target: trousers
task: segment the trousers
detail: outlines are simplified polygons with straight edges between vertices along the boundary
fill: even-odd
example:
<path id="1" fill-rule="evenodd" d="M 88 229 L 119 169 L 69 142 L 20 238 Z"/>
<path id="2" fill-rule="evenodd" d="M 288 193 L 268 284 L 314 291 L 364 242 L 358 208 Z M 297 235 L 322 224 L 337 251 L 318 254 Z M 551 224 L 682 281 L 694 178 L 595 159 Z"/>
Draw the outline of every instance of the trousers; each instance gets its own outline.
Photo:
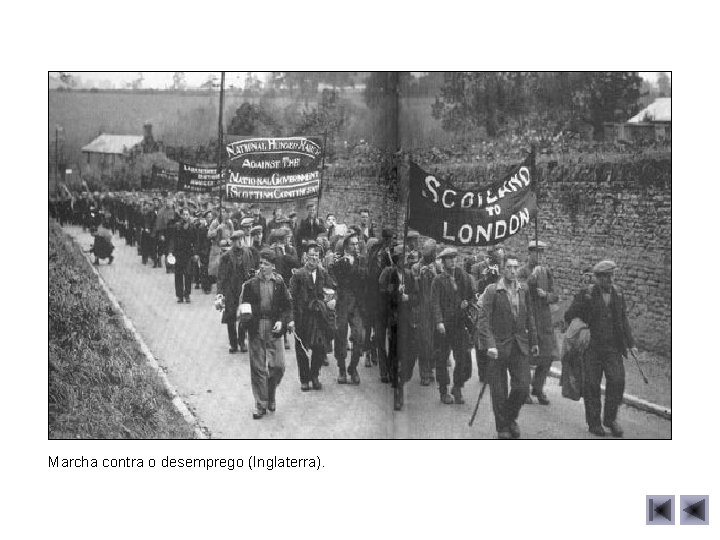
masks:
<path id="1" fill-rule="evenodd" d="M 357 299 L 353 295 L 348 295 L 338 300 L 336 315 L 336 329 L 334 337 L 334 354 L 340 375 L 346 373 L 346 363 L 348 344 L 348 325 L 350 328 L 350 339 L 353 345 L 350 364 L 348 369 L 350 373 L 356 372 L 360 357 L 363 340 L 363 321 L 361 316 Z"/>
<path id="2" fill-rule="evenodd" d="M 600 350 L 590 348 L 585 355 L 583 390 L 583 397 L 585 408 L 586 421 L 589 426 L 599 426 L 601 415 L 601 392 L 600 385 L 604 373 L 606 381 L 605 404 L 603 414 L 603 422 L 607 424 L 616 420 L 619 406 L 622 402 L 625 384 L 625 372 L 622 355 L 618 351 Z"/>
<path id="3" fill-rule="evenodd" d="M 276 390 L 282 380 L 285 370 L 284 349 L 281 337 L 272 337 L 272 323 L 269 319 L 263 318 L 259 320 L 258 333 L 249 335 L 249 351 L 251 382 L 252 391 L 257 409 L 266 409 L 269 401 L 274 402 Z"/>
<path id="4" fill-rule="evenodd" d="M 295 347 L 299 378 L 301 383 L 308 383 L 313 379 L 318 378 L 326 355 L 326 352 L 322 346 L 317 343 L 311 350 L 311 358 L 309 358 L 298 341 L 295 338 Z"/>
<path id="5" fill-rule="evenodd" d="M 175 293 L 178 298 L 189 297 L 191 293 L 192 275 L 192 260 L 190 257 L 184 258 L 177 257 L 174 270 L 175 278 Z"/>
<path id="6" fill-rule="evenodd" d="M 448 364 L 449 357 L 451 349 L 455 362 L 455 367 L 453 371 L 453 387 L 462 388 L 465 382 L 470 379 L 472 372 L 472 365 L 471 356 L 468 343 L 463 334 L 463 329 L 454 329 L 449 325 L 444 335 L 436 331 L 434 341 L 437 347 L 436 364 L 436 378 L 441 394 L 446 393 L 450 380 Z"/>
<path id="7" fill-rule="evenodd" d="M 487 376 L 490 389 L 496 428 L 498 432 L 508 430 L 511 423 L 517 420 L 520 411 L 529 393 L 530 376 L 529 359 L 520 349 L 517 343 L 513 343 L 509 356 L 502 355 L 495 359 L 488 359 Z M 510 375 L 510 391 L 508 395 L 508 371 Z"/>

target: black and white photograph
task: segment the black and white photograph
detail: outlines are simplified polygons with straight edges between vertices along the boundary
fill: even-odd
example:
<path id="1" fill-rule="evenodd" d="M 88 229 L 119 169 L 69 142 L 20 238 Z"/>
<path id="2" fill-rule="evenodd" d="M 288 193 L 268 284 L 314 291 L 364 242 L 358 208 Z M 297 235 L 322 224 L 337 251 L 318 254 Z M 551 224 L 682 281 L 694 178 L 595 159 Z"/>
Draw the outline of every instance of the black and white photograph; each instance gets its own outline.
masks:
<path id="1" fill-rule="evenodd" d="M 583 440 L 583 448 L 603 440 L 672 440 L 672 71 L 192 71 L 134 72 L 48 71 L 48 439 L 394 439 Z"/>

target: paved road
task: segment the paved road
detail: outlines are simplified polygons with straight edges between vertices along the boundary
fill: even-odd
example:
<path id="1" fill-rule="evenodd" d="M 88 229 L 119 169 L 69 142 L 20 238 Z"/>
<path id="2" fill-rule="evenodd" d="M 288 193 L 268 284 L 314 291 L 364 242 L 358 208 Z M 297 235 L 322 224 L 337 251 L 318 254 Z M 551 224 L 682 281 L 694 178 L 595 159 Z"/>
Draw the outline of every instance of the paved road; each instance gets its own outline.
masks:
<path id="1" fill-rule="evenodd" d="M 335 384 L 337 370 L 330 354 L 330 366 L 323 368 L 320 379 L 324 386 L 322 391 L 301 392 L 294 351 L 286 351 L 286 374 L 278 390 L 277 411 L 259 422 L 251 418 L 254 402 L 251 390 L 248 354 L 229 355 L 226 328 L 220 322 L 220 314 L 211 306 L 214 297 L 193 289 L 192 304 L 176 304 L 173 277 L 164 270 L 142 265 L 136 249 L 126 246 L 124 240 L 115 236 L 115 261 L 111 266 L 101 263 L 99 271 L 173 383 L 184 401 L 214 438 L 495 438 L 489 392 L 483 397 L 474 426 L 467 425 L 480 387 L 476 376 L 465 386 L 466 404 L 448 406 L 440 403 L 437 388 L 420 386 L 417 376 L 406 385 L 406 403 L 403 412 L 392 411 L 392 389 L 379 381 L 378 367 L 360 368 L 361 384 L 357 386 Z M 585 428 L 583 404 L 562 398 L 556 379 L 549 379 L 546 391 L 552 403 L 549 407 L 535 405 L 523 407 L 518 421 L 524 438 L 545 439 L 567 438 L 572 439 L 594 438 Z M 619 415 L 628 438 L 666 439 L 671 437 L 671 424 L 667 420 L 623 406 Z M 93 239 L 80 228 L 70 226 L 64 229 L 86 250 Z"/>

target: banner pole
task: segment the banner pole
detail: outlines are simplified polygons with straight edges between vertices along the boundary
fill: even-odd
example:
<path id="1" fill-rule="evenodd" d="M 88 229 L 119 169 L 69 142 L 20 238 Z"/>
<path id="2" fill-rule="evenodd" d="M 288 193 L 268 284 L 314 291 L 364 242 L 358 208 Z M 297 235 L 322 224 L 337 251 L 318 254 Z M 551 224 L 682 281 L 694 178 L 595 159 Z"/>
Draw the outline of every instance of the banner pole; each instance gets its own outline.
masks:
<path id="1" fill-rule="evenodd" d="M 321 218 L 320 207 L 323 190 L 324 168 L 325 161 L 325 157 L 327 150 L 327 130 L 324 131 L 323 138 L 323 151 L 321 160 L 320 175 L 320 183 L 318 196 L 317 209 L 317 219 L 320 220 Z"/>
<path id="2" fill-rule="evenodd" d="M 539 263 L 539 254 L 541 250 L 537 249 L 538 245 L 538 216 L 539 212 L 538 195 L 538 183 L 536 175 L 536 147 L 534 143 L 531 146 L 531 173 L 532 177 L 535 182 L 536 207 L 536 211 L 534 227 L 535 231 L 535 241 L 536 251 L 538 254 L 538 265 Z"/>
<path id="3" fill-rule="evenodd" d="M 223 183 L 222 168 L 224 144 L 223 129 L 223 119 L 224 97 L 224 90 L 225 72 L 221 71 L 220 93 L 219 106 L 218 135 L 218 141 L 217 164 L 220 181 L 219 199 L 218 218 L 220 215 L 220 209 L 222 206 L 222 195 L 224 187 Z"/>
<path id="4" fill-rule="evenodd" d="M 405 220 L 404 224 L 403 241 L 403 249 L 401 265 L 402 272 L 401 273 L 401 284 L 404 284 L 406 258 L 407 242 L 407 238 L 409 227 L 410 204 L 411 176 L 408 169 L 408 178 L 406 198 Z M 412 163 L 412 157 L 410 154 L 409 159 L 409 164 Z"/>

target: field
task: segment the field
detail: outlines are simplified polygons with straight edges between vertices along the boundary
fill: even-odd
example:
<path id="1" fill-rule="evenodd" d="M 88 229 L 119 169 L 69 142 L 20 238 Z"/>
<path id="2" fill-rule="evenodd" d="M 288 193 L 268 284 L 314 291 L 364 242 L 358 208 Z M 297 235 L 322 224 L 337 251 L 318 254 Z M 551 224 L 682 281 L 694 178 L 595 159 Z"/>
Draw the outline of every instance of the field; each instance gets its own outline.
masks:
<path id="1" fill-rule="evenodd" d="M 49 389 L 49 438 L 68 439 L 94 439 L 194 438 L 194 432 L 174 408 L 168 395 L 158 377 L 146 364 L 138 345 L 125 328 L 80 251 L 55 223 L 50 220 L 49 229 L 49 354 L 48 360 Z"/>

